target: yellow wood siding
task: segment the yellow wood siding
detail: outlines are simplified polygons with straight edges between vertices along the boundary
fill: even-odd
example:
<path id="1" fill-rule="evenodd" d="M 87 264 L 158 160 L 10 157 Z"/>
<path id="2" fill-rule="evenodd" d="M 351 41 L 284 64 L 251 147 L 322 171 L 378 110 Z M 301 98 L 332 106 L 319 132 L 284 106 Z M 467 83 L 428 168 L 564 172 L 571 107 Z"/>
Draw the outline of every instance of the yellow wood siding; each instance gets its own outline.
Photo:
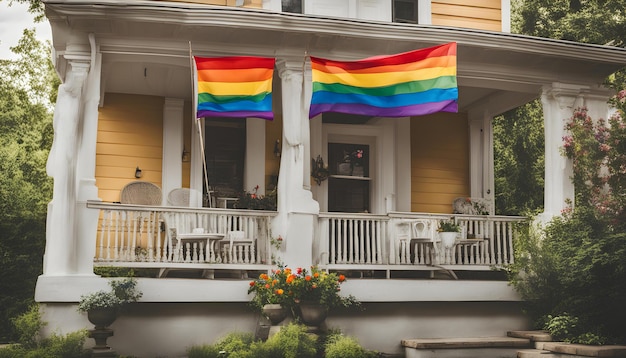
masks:
<path id="1" fill-rule="evenodd" d="M 496 31 L 501 31 L 502 27 L 501 20 L 502 16 L 501 9 L 501 0 L 473 0 L 469 1 L 465 0 L 433 0 L 431 6 L 432 25 L 436 25 L 462 27 Z"/>
<path id="2" fill-rule="evenodd" d="M 143 176 L 139 180 L 149 181 L 161 187 L 162 169 L 163 107 L 164 101 L 161 97 L 106 93 L 104 105 L 99 111 L 98 132 L 96 150 L 96 184 L 99 189 L 99 196 L 103 201 L 112 202 L 119 201 L 121 188 L 131 181 L 137 180 L 134 176 L 136 166 L 142 170 Z"/>
<path id="3" fill-rule="evenodd" d="M 452 202 L 456 197 L 469 195 L 469 143 L 466 114 L 458 114 L 439 113 L 433 115 L 411 118 L 411 212 L 452 213 Z"/>

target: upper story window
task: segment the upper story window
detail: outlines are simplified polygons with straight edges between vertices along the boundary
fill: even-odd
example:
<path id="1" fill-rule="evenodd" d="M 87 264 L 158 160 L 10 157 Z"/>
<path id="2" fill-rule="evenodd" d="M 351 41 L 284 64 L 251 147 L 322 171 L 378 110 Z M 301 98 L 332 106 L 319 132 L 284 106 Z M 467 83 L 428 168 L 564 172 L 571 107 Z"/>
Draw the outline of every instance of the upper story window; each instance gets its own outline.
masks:
<path id="1" fill-rule="evenodd" d="M 284 12 L 295 13 L 299 13 L 299 14 L 303 13 L 303 8 L 302 4 L 303 0 L 282 0 L 282 11 Z"/>
<path id="2" fill-rule="evenodd" d="M 393 22 L 410 23 L 418 24 L 418 0 L 393 0 Z M 283 0 L 284 4 L 285 0 Z"/>

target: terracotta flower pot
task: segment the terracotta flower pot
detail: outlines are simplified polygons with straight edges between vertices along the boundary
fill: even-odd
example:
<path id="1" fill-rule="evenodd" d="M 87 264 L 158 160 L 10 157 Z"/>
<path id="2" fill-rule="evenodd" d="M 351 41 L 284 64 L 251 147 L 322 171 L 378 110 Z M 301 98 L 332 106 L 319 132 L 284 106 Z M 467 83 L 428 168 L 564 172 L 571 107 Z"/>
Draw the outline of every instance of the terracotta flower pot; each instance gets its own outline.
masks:
<path id="1" fill-rule="evenodd" d="M 117 317 L 118 313 L 118 308 L 95 308 L 87 311 L 87 315 L 88 319 L 91 323 L 95 325 L 95 329 L 105 329 L 115 321 Z"/>
<path id="2" fill-rule="evenodd" d="M 285 319 L 287 315 L 287 309 L 279 304 L 265 304 L 262 309 L 263 314 L 268 318 L 273 326 L 277 325 Z"/>
<path id="3" fill-rule="evenodd" d="M 304 302 L 299 302 L 300 313 L 300 317 L 303 323 L 309 326 L 318 326 L 325 321 L 328 314 L 328 308 L 324 305 L 318 303 Z"/>

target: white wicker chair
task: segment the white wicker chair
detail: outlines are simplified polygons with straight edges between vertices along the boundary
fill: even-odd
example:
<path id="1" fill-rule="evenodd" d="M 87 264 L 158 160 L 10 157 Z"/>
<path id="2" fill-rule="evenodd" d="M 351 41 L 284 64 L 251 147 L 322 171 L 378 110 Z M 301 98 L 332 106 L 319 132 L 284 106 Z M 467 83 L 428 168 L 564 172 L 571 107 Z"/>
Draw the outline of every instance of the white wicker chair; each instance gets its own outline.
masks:
<path id="1" fill-rule="evenodd" d="M 120 202 L 123 204 L 147 205 L 154 206 L 161 205 L 162 201 L 162 192 L 160 187 L 152 183 L 144 181 L 133 181 L 123 187 L 120 193 Z"/>
<path id="2" fill-rule="evenodd" d="M 190 203 L 190 188 L 177 188 L 172 190 L 168 194 L 167 199 L 167 203 L 169 206 L 173 206 L 188 207 Z"/>

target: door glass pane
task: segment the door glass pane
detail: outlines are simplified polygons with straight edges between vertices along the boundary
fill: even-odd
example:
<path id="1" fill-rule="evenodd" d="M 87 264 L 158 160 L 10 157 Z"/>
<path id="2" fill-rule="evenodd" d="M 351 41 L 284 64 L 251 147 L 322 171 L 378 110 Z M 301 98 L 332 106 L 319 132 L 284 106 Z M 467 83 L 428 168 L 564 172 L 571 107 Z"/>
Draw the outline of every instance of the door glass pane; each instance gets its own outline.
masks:
<path id="1" fill-rule="evenodd" d="M 366 180 L 357 180 L 351 179 L 330 177 L 329 179 L 328 202 L 329 212 L 344 212 L 348 213 L 365 212 L 369 212 L 369 193 L 370 181 Z"/>

